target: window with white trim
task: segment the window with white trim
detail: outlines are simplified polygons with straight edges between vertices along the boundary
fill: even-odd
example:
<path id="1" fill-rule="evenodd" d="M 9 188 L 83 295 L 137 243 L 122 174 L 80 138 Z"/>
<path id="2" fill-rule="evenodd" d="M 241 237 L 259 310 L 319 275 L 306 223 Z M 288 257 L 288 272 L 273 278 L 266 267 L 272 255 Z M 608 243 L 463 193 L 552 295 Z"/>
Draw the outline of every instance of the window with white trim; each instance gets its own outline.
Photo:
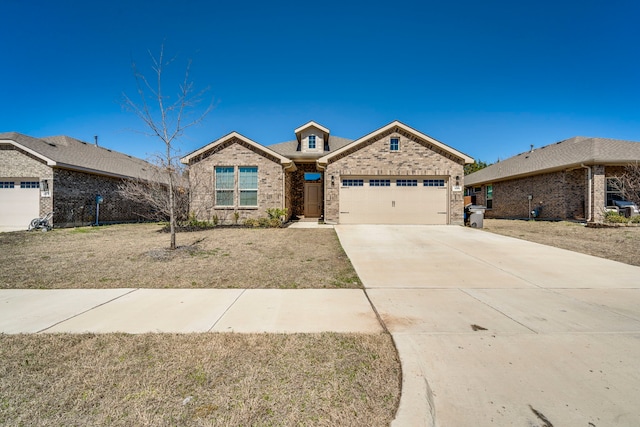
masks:
<path id="1" fill-rule="evenodd" d="M 316 136 L 314 135 L 310 135 L 308 138 L 308 148 L 311 149 L 315 149 L 316 147 Z"/>
<path id="2" fill-rule="evenodd" d="M 234 167 L 215 167 L 215 206 L 231 207 L 234 206 L 234 190 L 235 184 Z"/>
<path id="3" fill-rule="evenodd" d="M 395 137 L 391 138 L 390 139 L 390 143 L 389 147 L 390 151 L 399 151 L 400 146 L 400 142 L 399 138 Z"/>
<path id="4" fill-rule="evenodd" d="M 239 206 L 244 207 L 256 207 L 258 204 L 257 192 L 258 193 L 258 167 L 239 167 Z"/>
<path id="5" fill-rule="evenodd" d="M 491 185 L 487 185 L 486 188 L 486 201 L 485 199 L 487 209 L 492 209 L 493 195 L 493 186 Z"/>

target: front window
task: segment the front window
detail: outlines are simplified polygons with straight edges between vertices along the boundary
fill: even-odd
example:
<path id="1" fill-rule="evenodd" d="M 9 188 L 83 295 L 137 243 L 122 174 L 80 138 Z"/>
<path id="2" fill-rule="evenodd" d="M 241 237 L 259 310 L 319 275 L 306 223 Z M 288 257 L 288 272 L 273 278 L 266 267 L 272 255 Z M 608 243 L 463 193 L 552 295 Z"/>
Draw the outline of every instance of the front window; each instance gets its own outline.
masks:
<path id="1" fill-rule="evenodd" d="M 234 174 L 234 167 L 215 167 L 215 180 L 216 198 L 215 202 L 216 206 L 234 206 L 234 189 L 235 185 Z"/>
<path id="2" fill-rule="evenodd" d="M 486 188 L 486 205 L 487 209 L 492 209 L 492 205 L 493 191 L 492 185 L 487 185 Z"/>
<path id="3" fill-rule="evenodd" d="M 399 151 L 399 138 L 391 138 L 390 141 L 390 151 Z"/>
<path id="4" fill-rule="evenodd" d="M 310 135 L 308 138 L 308 148 L 311 149 L 315 149 L 316 147 L 316 136 L 314 135 Z"/>
<path id="5" fill-rule="evenodd" d="M 615 201 L 624 199 L 622 186 L 621 182 L 618 178 L 612 177 L 610 178 L 606 178 L 606 206 L 615 206 Z"/>
<path id="6" fill-rule="evenodd" d="M 258 204 L 257 196 L 258 184 L 258 167 L 239 167 L 239 185 L 240 197 L 239 206 L 257 206 Z"/>

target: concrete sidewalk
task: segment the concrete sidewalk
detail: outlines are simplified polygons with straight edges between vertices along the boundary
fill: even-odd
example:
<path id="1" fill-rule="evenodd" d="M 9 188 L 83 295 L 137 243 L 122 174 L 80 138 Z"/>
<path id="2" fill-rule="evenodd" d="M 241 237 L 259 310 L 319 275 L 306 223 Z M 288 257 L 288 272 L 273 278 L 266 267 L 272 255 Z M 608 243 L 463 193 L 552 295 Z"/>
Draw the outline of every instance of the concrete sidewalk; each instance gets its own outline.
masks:
<path id="1" fill-rule="evenodd" d="M 401 360 L 403 372 L 402 396 L 394 426 L 549 426 L 640 426 L 640 268 L 473 229 L 454 226 L 355 226 L 335 226 L 341 243 L 363 282 L 370 298 L 394 338 Z"/>
<path id="2" fill-rule="evenodd" d="M 272 289 L 82 289 L 66 289 L 62 290 L 0 290 L 0 333 L 81 333 L 85 332 L 100 333 L 118 332 L 133 333 L 158 332 L 184 333 L 189 332 L 264 332 L 275 333 L 360 332 L 364 333 L 381 332 L 382 328 L 363 291 L 358 289 L 325 290 L 321 289 L 284 290 Z"/>

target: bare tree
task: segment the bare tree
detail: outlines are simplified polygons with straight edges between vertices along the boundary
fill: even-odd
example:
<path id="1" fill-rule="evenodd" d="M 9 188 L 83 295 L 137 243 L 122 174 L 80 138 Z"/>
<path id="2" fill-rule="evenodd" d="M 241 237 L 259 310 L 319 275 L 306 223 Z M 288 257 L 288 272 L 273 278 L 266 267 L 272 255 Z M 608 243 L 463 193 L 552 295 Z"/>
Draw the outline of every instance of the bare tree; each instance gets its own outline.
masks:
<path id="1" fill-rule="evenodd" d="M 611 189 L 619 193 L 623 199 L 633 202 L 638 206 L 640 206 L 640 163 L 638 162 L 628 164 L 624 169 L 622 173 L 616 176 L 615 179 L 609 181 Z"/>
<path id="2" fill-rule="evenodd" d="M 152 171 L 148 171 L 147 178 L 125 179 L 119 186 L 118 192 L 126 199 L 135 202 L 135 213 L 141 217 L 156 221 L 167 221 L 171 215 L 171 200 L 168 189 L 167 171 L 154 165 Z M 189 209 L 189 190 L 188 179 L 185 175 L 185 171 L 181 168 L 174 173 L 173 179 L 173 200 L 176 222 L 183 221 L 187 218 Z"/>
<path id="3" fill-rule="evenodd" d="M 195 114 L 196 108 L 207 89 L 198 93 L 194 92 L 194 85 L 190 78 L 191 61 L 188 61 L 183 80 L 179 83 L 176 95 L 172 97 L 166 94 L 163 79 L 166 67 L 172 64 L 175 58 L 165 59 L 164 46 L 161 46 L 158 58 L 149 52 L 152 64 L 153 77 L 150 81 L 144 74 L 139 71 L 134 62 L 132 66 L 136 82 L 139 99 L 135 101 L 123 93 L 124 107 L 134 113 L 142 120 L 146 127 L 146 134 L 155 138 L 164 144 L 164 152 L 156 157 L 156 163 L 164 178 L 169 213 L 170 231 L 170 249 L 176 249 L 176 181 L 179 165 L 177 143 L 184 134 L 185 130 L 201 122 L 212 108 L 211 104 L 199 114 Z"/>

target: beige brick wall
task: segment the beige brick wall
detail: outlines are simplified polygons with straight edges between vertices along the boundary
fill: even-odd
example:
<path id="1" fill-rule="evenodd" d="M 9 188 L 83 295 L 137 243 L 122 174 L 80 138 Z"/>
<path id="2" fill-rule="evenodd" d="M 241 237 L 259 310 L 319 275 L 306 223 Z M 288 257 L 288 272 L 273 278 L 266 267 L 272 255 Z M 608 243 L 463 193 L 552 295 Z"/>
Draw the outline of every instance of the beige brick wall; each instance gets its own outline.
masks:
<path id="1" fill-rule="evenodd" d="M 449 224 L 463 224 L 463 192 L 452 192 L 451 188 L 455 183 L 455 177 L 460 176 L 460 185 L 463 186 L 463 160 L 456 158 L 434 146 L 427 141 L 420 141 L 411 134 L 403 132 L 396 128 L 383 134 L 379 135 L 361 145 L 356 149 L 345 153 L 340 157 L 327 165 L 325 173 L 325 219 L 330 222 L 339 222 L 339 191 L 340 177 L 344 175 L 375 176 L 401 175 L 416 176 L 445 176 L 450 178 L 448 187 L 449 195 Z M 400 138 L 400 152 L 389 152 L 389 142 L 392 137 Z M 332 175 L 334 184 L 330 184 Z"/>
<path id="2" fill-rule="evenodd" d="M 34 178 L 40 180 L 49 180 L 50 195 L 53 189 L 52 181 L 53 177 L 53 170 L 42 160 L 9 144 L 0 144 L 0 178 Z M 40 196 L 40 215 L 44 216 L 53 209 L 51 197 L 44 197 Z"/>
<path id="3" fill-rule="evenodd" d="M 215 214 L 222 223 L 234 223 L 234 212 L 238 213 L 240 222 L 248 218 L 266 217 L 266 208 L 285 208 L 283 181 L 285 179 L 283 169 L 278 160 L 263 153 L 251 146 L 238 139 L 234 138 L 229 141 L 216 147 L 198 158 L 193 160 L 189 166 L 189 177 L 191 189 L 191 199 L 190 208 L 192 213 L 200 220 L 210 221 Z M 215 206 L 215 166 L 226 166 L 235 167 L 236 189 L 238 176 L 236 167 L 243 166 L 258 166 L 258 208 L 238 207 L 238 195 L 235 191 L 235 207 L 221 208 Z"/>

